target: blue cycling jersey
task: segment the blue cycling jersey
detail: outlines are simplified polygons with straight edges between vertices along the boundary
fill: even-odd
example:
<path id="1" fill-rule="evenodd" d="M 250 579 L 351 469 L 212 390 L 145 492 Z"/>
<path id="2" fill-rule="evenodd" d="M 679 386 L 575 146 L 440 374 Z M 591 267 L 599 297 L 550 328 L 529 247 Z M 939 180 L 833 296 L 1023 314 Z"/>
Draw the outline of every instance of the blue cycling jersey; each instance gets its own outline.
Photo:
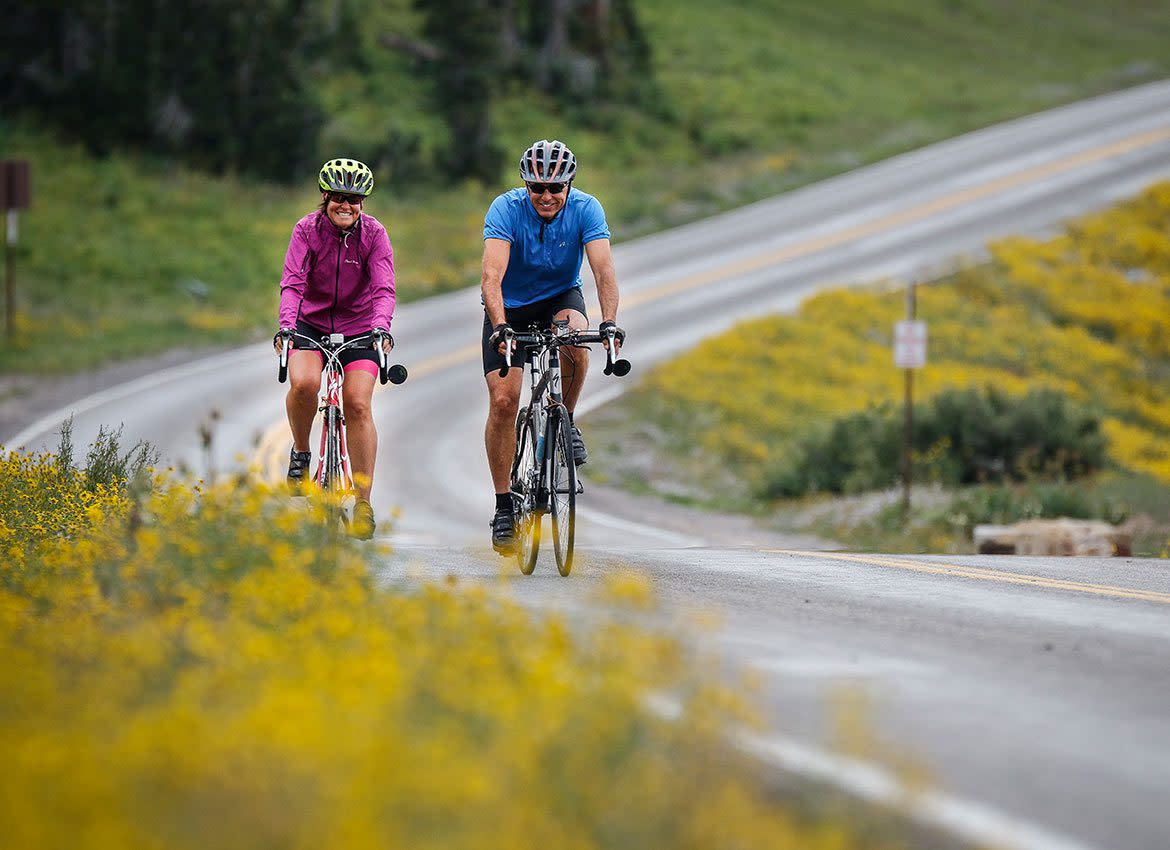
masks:
<path id="1" fill-rule="evenodd" d="M 517 188 L 501 194 L 491 205 L 485 217 L 484 238 L 502 239 L 511 243 L 508 265 L 502 281 L 505 308 L 524 306 L 581 286 L 580 271 L 586 242 L 611 237 L 602 206 L 595 197 L 571 187 L 566 202 L 556 217 L 547 222 L 539 216 L 529 199 L 525 188 Z"/>

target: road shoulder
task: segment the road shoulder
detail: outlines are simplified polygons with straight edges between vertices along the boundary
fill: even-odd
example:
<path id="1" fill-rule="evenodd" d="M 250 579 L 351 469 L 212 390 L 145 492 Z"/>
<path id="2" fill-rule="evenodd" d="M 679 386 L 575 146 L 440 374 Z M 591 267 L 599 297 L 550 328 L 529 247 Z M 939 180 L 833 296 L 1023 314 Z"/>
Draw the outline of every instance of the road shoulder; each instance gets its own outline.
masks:
<path id="1" fill-rule="evenodd" d="M 240 347 L 240 345 L 209 348 L 180 348 L 154 355 L 109 364 L 99 368 L 66 375 L 40 375 L 12 374 L 0 375 L 0 445 L 5 445 L 8 440 L 41 417 L 67 406 L 93 394 L 158 371 Z M 120 423 L 112 422 L 108 426 L 115 427 Z"/>

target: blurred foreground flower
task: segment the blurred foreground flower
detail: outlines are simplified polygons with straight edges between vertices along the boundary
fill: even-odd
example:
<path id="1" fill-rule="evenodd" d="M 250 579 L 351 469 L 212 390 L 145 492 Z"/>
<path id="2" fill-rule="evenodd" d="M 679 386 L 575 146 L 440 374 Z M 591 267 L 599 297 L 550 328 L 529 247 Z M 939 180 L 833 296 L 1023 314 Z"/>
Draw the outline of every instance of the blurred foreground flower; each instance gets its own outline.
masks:
<path id="1" fill-rule="evenodd" d="M 678 642 L 636 626 L 630 612 L 651 609 L 648 587 L 623 575 L 610 588 L 626 612 L 587 629 L 533 614 L 485 590 L 451 584 L 384 587 L 372 580 L 364 550 L 276 491 L 240 478 L 199 489 L 160 479 L 137 493 L 118 480 L 87 491 L 83 475 L 54 457 L 10 454 L 2 458 L 0 543 L 9 551 L 0 584 L 0 812 L 7 846 L 25 848 L 185 847 L 506 848 L 839 848 L 859 845 L 849 828 L 827 819 L 789 812 L 770 795 L 759 769 L 725 746 L 726 726 L 744 713 L 739 695 L 689 672 Z M 676 722 L 661 721 L 646 706 L 649 692 L 668 693 L 684 707 Z"/>

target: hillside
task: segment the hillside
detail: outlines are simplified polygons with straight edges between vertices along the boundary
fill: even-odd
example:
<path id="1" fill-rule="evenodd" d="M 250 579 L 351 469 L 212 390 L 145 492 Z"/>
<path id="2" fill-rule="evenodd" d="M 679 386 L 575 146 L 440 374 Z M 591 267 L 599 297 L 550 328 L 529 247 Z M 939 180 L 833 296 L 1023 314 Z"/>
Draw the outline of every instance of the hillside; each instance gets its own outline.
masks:
<path id="1" fill-rule="evenodd" d="M 965 481 L 987 480 L 985 485 L 954 491 L 961 450 L 953 441 L 916 446 L 916 480 L 935 489 L 926 493 L 908 536 L 895 507 L 875 500 L 858 528 L 839 520 L 848 513 L 840 502 L 818 509 L 825 496 L 856 496 L 897 483 L 903 374 L 890 365 L 894 324 L 904 316 L 904 294 L 897 282 L 823 292 L 806 300 L 796 314 L 761 317 L 739 326 L 650 371 L 620 403 L 600 411 L 590 422 L 590 471 L 605 470 L 613 483 L 699 504 L 731 505 L 799 526 L 861 546 L 963 551 L 974 522 L 1008 521 L 1031 515 L 1087 515 L 1110 519 L 1147 514 L 1138 549 L 1156 555 L 1170 548 L 1170 451 L 1164 438 L 1170 425 L 1170 239 L 1170 183 L 1162 183 L 1113 209 L 1077 220 L 1052 240 L 1013 238 L 989 246 L 990 261 L 918 288 L 918 317 L 929 324 L 930 363 L 916 374 L 917 423 L 923 428 L 923 404 L 955 390 L 994 394 L 990 403 L 964 395 L 950 406 L 964 433 L 957 434 L 991 463 Z M 1019 409 L 1014 434 L 1031 428 L 1039 443 L 1068 428 L 1068 442 L 1046 463 L 1036 463 L 1040 446 L 1018 445 L 1016 458 L 990 453 L 1001 448 L 958 405 L 978 406 L 978 420 Z M 1105 464 L 1068 465 L 1069 451 L 1095 442 L 1103 436 Z M 811 452 L 819 484 L 802 473 Z M 845 470 L 835 484 L 832 466 Z"/>
<path id="2" fill-rule="evenodd" d="M 1170 71 L 1163 49 L 1170 23 L 1152 3 L 1129 0 L 1103 11 L 1097 3 L 1032 1 L 1017 3 L 925 2 L 732 2 L 715 8 L 692 1 L 645 0 L 637 6 L 652 49 L 657 95 L 649 104 L 598 107 L 513 90 L 495 101 L 491 119 L 502 148 L 516 152 L 535 137 L 561 137 L 572 145 L 582 163 L 578 185 L 603 199 L 617 241 L 696 218 L 979 126 L 1160 76 Z M 316 203 L 312 173 L 295 189 L 239 176 L 209 176 L 173 162 L 117 151 L 97 161 L 25 116 L 0 126 L 0 150 L 34 163 L 35 207 L 24 218 L 17 256 L 20 334 L 0 345 L 0 373 L 53 373 L 184 345 L 221 345 L 265 336 L 271 329 L 277 274 L 292 222 Z M 318 67 L 313 82 L 329 117 L 318 143 L 322 152 L 378 150 L 385 164 L 368 211 L 389 226 L 395 246 L 401 297 L 407 300 L 477 282 L 481 221 L 491 197 L 516 182 L 508 165 L 491 186 L 471 181 L 452 186 L 406 178 L 446 132 L 428 106 L 427 94 L 409 55 L 378 47 L 378 34 L 392 30 L 416 35 L 420 25 L 404 0 L 371 10 L 358 63 Z M 72 349 L 84 344 L 84 362 Z"/>

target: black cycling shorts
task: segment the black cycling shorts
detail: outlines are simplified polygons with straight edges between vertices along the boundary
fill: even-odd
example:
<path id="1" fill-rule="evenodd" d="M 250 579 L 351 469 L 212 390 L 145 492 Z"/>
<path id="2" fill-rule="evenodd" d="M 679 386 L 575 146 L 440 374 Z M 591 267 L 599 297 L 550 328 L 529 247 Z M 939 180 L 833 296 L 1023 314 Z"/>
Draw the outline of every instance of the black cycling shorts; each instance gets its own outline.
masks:
<path id="1" fill-rule="evenodd" d="M 374 348 L 352 347 L 340 353 L 339 358 L 343 366 L 343 371 L 349 372 L 351 367 L 377 375 L 378 363 L 378 355 Z M 329 332 L 320 329 L 298 319 L 296 329 L 299 334 L 320 340 L 329 336 Z M 303 340 L 293 337 L 293 349 L 302 349 L 314 352 L 323 359 L 320 350 Z M 362 334 L 353 334 L 345 337 L 346 341 Z M 361 361 L 370 361 L 365 364 Z"/>
<path id="2" fill-rule="evenodd" d="M 527 332 L 534 324 L 541 329 L 549 329 L 556 314 L 566 309 L 575 310 L 587 317 L 585 302 L 581 287 L 574 286 L 564 292 L 541 301 L 505 310 L 505 321 L 517 332 Z M 485 375 L 490 372 L 497 371 L 504 365 L 505 359 L 499 352 L 497 346 L 489 345 L 489 338 L 494 331 L 485 310 L 483 322 L 482 347 L 483 366 Z M 522 366 L 524 362 L 524 346 L 517 345 L 512 355 L 511 366 Z"/>

